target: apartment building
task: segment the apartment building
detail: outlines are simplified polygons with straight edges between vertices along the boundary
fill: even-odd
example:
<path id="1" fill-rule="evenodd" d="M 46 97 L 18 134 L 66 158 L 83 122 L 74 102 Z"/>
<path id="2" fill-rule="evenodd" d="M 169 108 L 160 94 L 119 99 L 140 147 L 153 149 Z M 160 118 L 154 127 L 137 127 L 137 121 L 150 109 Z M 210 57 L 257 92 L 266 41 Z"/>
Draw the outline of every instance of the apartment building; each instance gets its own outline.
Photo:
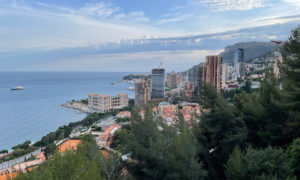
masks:
<path id="1" fill-rule="evenodd" d="M 90 93 L 88 97 L 88 107 L 91 109 L 101 112 L 106 112 L 111 110 L 120 109 L 124 108 L 128 106 L 128 94 L 124 93 L 119 94 L 118 96 L 100 95 L 96 93 Z"/>

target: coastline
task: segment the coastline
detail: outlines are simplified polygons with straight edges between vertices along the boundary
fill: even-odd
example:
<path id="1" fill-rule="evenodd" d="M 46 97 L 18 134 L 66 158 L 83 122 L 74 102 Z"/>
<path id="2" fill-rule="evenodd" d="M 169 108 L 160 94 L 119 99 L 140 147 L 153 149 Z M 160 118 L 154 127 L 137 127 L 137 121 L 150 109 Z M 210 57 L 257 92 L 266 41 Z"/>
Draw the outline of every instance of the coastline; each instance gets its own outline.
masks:
<path id="1" fill-rule="evenodd" d="M 9 150 L 14 146 L 28 140 L 35 142 L 47 134 L 58 129 L 60 126 L 67 125 L 72 122 L 80 121 L 86 117 L 86 113 L 79 112 L 78 110 L 69 108 L 62 108 L 61 104 L 65 104 L 73 99 L 82 99 L 87 97 L 89 93 L 94 92 L 111 95 L 126 92 L 132 98 L 134 92 L 127 90 L 132 84 L 123 83 L 111 85 L 111 83 L 122 79 L 128 72 L 60 72 L 2 72 L 0 77 L 1 85 L 0 102 L 1 114 L 0 137 L 0 150 Z M 12 87 L 19 85 L 26 87 L 26 91 L 14 91 L 8 90 Z"/>

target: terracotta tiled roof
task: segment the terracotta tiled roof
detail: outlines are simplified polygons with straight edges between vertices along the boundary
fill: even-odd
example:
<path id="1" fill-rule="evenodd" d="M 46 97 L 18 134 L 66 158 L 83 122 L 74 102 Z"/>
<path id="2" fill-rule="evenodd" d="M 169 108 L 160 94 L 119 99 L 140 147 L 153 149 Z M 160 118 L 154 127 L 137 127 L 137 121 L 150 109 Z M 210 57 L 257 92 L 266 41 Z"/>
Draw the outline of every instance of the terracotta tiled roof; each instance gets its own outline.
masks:
<path id="1" fill-rule="evenodd" d="M 131 116 L 131 112 L 129 111 L 122 111 L 118 113 L 117 116 L 125 116 L 130 117 Z"/>
<path id="2" fill-rule="evenodd" d="M 66 141 L 58 147 L 60 153 L 61 152 L 65 152 L 67 150 L 76 150 L 77 146 L 80 144 L 81 140 L 74 139 L 70 139 Z"/>
<path id="3" fill-rule="evenodd" d="M 121 93 L 118 95 L 124 95 L 125 96 L 129 94 L 125 93 Z"/>
<path id="4" fill-rule="evenodd" d="M 119 127 L 119 125 L 117 124 L 115 124 L 111 126 L 102 134 L 102 137 L 101 135 L 102 140 L 105 140 L 106 141 L 112 131 L 117 127 Z"/>
<path id="5" fill-rule="evenodd" d="M 88 95 L 93 96 L 99 96 L 99 94 L 95 93 L 91 93 Z"/>

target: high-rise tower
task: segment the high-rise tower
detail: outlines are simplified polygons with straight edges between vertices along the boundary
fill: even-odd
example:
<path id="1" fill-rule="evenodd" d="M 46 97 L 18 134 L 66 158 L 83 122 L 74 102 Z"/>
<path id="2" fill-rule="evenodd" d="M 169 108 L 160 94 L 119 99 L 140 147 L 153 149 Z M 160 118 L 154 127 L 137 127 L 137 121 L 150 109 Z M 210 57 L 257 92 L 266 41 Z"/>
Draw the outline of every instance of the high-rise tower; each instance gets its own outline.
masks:
<path id="1" fill-rule="evenodd" d="M 205 81 L 206 83 L 210 83 L 212 85 L 219 91 L 221 90 L 221 77 L 222 67 L 221 69 L 222 63 L 222 57 L 220 56 L 206 56 L 206 63 L 205 68 L 206 66 Z"/>
<path id="2" fill-rule="evenodd" d="M 164 98 L 165 96 L 165 68 L 164 70 L 161 66 L 160 68 L 152 69 L 151 77 L 152 81 L 151 86 L 151 99 L 153 99 Z"/>

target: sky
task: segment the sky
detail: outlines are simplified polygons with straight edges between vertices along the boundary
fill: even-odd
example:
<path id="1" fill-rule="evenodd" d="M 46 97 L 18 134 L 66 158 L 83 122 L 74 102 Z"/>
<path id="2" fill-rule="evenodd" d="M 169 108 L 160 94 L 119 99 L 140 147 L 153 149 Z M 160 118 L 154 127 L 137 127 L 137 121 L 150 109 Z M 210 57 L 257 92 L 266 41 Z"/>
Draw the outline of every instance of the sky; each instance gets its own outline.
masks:
<path id="1" fill-rule="evenodd" d="M 226 46 L 239 42 L 257 41 L 286 40 L 291 30 L 297 27 L 300 23 L 300 0 L 0 0 L 0 71 L 101 71 L 148 72 L 151 68 L 157 67 L 162 60 L 167 71 L 183 71 L 194 65 L 204 61 L 206 55 L 220 54 Z"/>

